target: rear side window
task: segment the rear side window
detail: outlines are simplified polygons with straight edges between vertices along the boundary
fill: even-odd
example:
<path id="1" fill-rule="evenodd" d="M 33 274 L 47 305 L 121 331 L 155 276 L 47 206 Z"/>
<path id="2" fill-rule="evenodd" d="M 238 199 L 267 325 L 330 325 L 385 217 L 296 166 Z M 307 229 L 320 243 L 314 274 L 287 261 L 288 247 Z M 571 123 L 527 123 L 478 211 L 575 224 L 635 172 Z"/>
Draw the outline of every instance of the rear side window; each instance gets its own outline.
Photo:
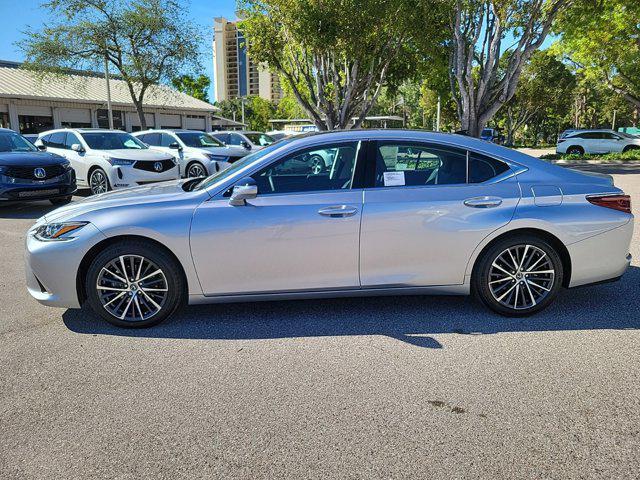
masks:
<path id="1" fill-rule="evenodd" d="M 160 144 L 160 134 L 158 133 L 149 133 L 151 134 L 146 134 L 142 137 L 144 137 L 142 141 L 147 144 L 153 146 L 159 146 Z"/>
<path id="2" fill-rule="evenodd" d="M 161 135 L 160 142 L 160 146 L 164 147 L 168 147 L 173 144 L 178 142 L 170 135 L 165 133 L 163 133 L 159 135 Z"/>
<path id="3" fill-rule="evenodd" d="M 44 145 L 48 147 L 57 148 L 61 148 L 61 149 L 65 148 L 65 144 L 66 132 L 56 132 L 47 136 L 42 139 Z"/>
<path id="4" fill-rule="evenodd" d="M 572 135 L 571 138 L 592 139 L 603 139 L 603 134 L 599 132 L 585 132 L 576 135 Z"/>
<path id="5" fill-rule="evenodd" d="M 380 187 L 412 186 L 466 184 L 466 151 L 446 147 L 404 143 L 378 142 L 376 149 L 376 163 L 375 186 Z"/>
<path id="6" fill-rule="evenodd" d="M 509 166 L 505 163 L 490 157 L 470 152 L 469 157 L 469 183 L 481 183 L 489 180 L 509 170 Z"/>

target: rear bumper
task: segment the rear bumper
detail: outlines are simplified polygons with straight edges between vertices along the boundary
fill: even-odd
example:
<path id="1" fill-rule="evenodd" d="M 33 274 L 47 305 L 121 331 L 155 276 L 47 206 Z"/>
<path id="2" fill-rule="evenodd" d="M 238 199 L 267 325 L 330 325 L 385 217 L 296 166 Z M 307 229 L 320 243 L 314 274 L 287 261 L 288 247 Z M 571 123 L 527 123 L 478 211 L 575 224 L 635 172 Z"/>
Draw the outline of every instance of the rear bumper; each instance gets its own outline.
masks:
<path id="1" fill-rule="evenodd" d="M 614 280 L 624 274 L 630 265 L 631 261 L 631 256 L 629 252 L 631 240 L 633 235 L 634 222 L 632 218 L 628 223 L 616 228 L 575 243 L 566 246 L 571 258 L 571 279 L 569 287 L 574 287 Z"/>

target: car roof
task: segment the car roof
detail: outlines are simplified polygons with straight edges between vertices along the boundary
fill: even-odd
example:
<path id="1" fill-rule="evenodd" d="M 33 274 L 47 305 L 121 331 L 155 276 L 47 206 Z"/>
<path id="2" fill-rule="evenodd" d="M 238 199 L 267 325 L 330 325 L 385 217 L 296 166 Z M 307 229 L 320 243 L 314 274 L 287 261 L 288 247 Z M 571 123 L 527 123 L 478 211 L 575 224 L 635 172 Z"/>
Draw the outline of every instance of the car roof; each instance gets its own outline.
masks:
<path id="1" fill-rule="evenodd" d="M 142 131 L 134 132 L 134 136 L 135 135 L 154 133 L 207 133 L 200 130 L 182 129 L 149 129 Z"/>
<path id="2" fill-rule="evenodd" d="M 113 130 L 101 128 L 60 128 L 58 129 L 52 129 L 38 133 L 39 136 L 52 133 L 63 132 L 88 133 L 129 133 L 121 130 Z"/>

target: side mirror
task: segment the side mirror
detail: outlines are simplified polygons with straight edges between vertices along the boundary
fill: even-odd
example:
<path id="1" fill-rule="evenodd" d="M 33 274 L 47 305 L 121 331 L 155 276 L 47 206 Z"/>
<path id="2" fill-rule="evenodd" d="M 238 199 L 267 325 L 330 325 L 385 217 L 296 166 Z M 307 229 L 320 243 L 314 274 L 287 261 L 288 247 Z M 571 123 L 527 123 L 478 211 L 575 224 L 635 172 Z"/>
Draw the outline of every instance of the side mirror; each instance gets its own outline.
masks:
<path id="1" fill-rule="evenodd" d="M 182 147 L 177 143 L 179 142 L 174 142 L 170 144 L 169 143 L 169 148 L 178 150 L 182 150 Z"/>
<path id="2" fill-rule="evenodd" d="M 246 205 L 246 200 L 252 199 L 257 197 L 258 190 L 254 180 L 248 176 L 237 183 L 233 188 L 231 196 L 229 200 L 229 204 L 233 206 L 242 206 Z"/>
<path id="3" fill-rule="evenodd" d="M 243 140 L 241 143 L 241 144 L 245 149 L 250 150 L 251 150 L 252 147 L 251 146 L 248 142 Z"/>
<path id="4" fill-rule="evenodd" d="M 38 144 L 37 146 L 36 144 L 37 149 L 41 151 L 46 151 L 47 148 L 46 145 L 42 144 Z"/>
<path id="5" fill-rule="evenodd" d="M 85 151 L 84 147 L 80 144 L 73 144 L 71 147 L 72 150 L 76 152 L 81 153 Z"/>

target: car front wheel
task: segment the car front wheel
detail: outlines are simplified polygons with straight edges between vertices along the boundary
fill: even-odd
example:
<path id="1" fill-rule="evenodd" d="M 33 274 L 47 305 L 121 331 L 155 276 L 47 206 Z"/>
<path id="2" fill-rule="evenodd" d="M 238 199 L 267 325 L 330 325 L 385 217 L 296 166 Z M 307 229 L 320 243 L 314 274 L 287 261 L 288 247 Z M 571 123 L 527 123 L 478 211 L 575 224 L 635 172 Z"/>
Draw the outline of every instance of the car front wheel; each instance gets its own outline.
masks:
<path id="1" fill-rule="evenodd" d="M 563 267 L 561 259 L 555 248 L 544 239 L 531 236 L 517 236 L 497 242 L 482 254 L 472 280 L 473 292 L 484 304 L 497 313 L 508 316 L 527 316 L 546 308 L 556 297 L 563 281 Z"/>
<path id="2" fill-rule="evenodd" d="M 92 196 L 93 195 L 105 193 L 111 189 L 111 187 L 107 175 L 103 169 L 99 168 L 95 168 L 91 173 L 89 179 L 89 184 Z"/>
<path id="3" fill-rule="evenodd" d="M 197 162 L 193 162 L 195 163 L 190 164 L 187 169 L 186 176 L 190 178 L 200 177 L 204 177 L 207 176 L 207 172 L 204 166 Z"/>
<path id="4" fill-rule="evenodd" d="M 86 276 L 85 287 L 88 303 L 97 314 L 112 324 L 121 327 L 147 327 L 155 325 L 166 319 L 185 301 L 185 282 L 181 273 L 181 269 L 176 260 L 168 253 L 151 244 L 138 241 L 124 241 L 108 247 L 95 257 L 90 265 Z"/>

